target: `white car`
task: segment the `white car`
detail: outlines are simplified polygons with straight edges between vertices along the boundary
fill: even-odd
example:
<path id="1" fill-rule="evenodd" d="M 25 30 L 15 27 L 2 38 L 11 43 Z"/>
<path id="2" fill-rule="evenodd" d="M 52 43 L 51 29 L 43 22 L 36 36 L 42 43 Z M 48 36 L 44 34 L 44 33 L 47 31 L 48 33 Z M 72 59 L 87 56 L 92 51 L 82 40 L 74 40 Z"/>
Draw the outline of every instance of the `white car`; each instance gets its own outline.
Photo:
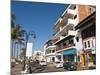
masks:
<path id="1" fill-rule="evenodd" d="M 62 68 L 63 66 L 63 62 L 57 61 L 55 63 L 55 67 L 58 68 Z"/>
<path id="2" fill-rule="evenodd" d="M 45 66 L 46 64 L 47 66 L 46 61 L 40 61 L 39 64 Z"/>

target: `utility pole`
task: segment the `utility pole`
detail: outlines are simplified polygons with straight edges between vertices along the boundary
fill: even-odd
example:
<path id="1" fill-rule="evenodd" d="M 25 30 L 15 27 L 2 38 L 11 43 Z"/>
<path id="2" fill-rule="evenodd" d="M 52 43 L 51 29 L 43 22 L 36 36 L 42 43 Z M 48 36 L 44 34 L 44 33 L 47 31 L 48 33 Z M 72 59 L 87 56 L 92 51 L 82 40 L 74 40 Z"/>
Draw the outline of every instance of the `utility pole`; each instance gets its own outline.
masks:
<path id="1" fill-rule="evenodd" d="M 30 36 L 32 36 L 33 40 L 34 38 L 35 40 L 36 36 L 35 32 L 31 31 L 29 32 L 24 31 L 25 37 L 25 41 L 26 39 L 25 44 L 25 49 L 24 60 L 23 65 L 24 63 L 23 67 L 23 70 L 25 70 L 25 68 L 26 62 L 25 64 L 26 60 L 26 54 L 27 44 Z"/>

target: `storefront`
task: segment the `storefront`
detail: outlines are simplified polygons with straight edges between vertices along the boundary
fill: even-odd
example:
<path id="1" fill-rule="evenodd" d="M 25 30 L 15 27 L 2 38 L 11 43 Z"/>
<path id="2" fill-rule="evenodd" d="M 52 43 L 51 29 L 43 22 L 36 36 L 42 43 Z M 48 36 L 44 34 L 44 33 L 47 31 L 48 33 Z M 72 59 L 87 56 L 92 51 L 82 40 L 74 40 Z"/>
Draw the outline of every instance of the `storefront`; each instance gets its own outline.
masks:
<path id="1" fill-rule="evenodd" d="M 77 58 L 76 59 L 77 55 L 77 50 L 74 48 L 70 48 L 72 49 L 65 50 L 63 53 L 63 57 L 64 61 L 67 61 L 76 62 Z"/>
<path id="2" fill-rule="evenodd" d="M 89 51 L 91 52 L 88 52 L 88 66 L 92 66 L 96 65 L 96 54 L 95 49 L 90 49 Z"/>
<path id="3" fill-rule="evenodd" d="M 96 54 L 94 50 L 90 49 L 86 50 L 85 49 L 81 55 L 80 53 L 80 62 L 81 66 L 87 66 L 88 67 L 97 65 L 96 64 Z"/>

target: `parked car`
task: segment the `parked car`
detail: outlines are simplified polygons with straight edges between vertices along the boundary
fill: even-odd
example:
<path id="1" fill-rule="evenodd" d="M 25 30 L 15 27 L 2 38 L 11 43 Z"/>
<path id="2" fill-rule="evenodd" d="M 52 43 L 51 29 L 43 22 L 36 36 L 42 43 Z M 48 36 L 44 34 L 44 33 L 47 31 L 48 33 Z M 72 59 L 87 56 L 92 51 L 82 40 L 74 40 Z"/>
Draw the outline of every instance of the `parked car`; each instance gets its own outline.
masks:
<path id="1" fill-rule="evenodd" d="M 40 61 L 39 64 L 43 66 L 46 66 L 47 65 L 46 61 Z"/>
<path id="2" fill-rule="evenodd" d="M 64 62 L 63 65 L 64 69 L 71 71 L 77 70 L 77 66 L 75 62 Z"/>
<path id="3" fill-rule="evenodd" d="M 63 67 L 63 62 L 57 61 L 55 63 L 55 67 L 58 68 Z"/>

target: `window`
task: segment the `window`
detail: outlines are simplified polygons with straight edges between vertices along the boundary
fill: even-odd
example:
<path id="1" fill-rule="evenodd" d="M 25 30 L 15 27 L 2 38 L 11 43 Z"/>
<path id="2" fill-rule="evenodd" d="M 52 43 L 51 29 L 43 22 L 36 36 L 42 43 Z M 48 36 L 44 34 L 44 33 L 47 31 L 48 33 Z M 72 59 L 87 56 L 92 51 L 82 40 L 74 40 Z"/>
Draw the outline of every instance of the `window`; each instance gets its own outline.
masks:
<path id="1" fill-rule="evenodd" d="M 76 5 L 72 5 L 71 8 L 72 9 L 76 9 Z"/>
<path id="2" fill-rule="evenodd" d="M 70 39 L 69 42 L 69 44 L 73 44 L 74 43 L 73 39 Z"/>
<path id="3" fill-rule="evenodd" d="M 88 47 L 90 47 L 90 41 L 88 41 Z"/>
<path id="4" fill-rule="evenodd" d="M 54 51 L 56 50 L 52 50 L 52 53 L 56 52 Z"/>
<path id="5" fill-rule="evenodd" d="M 86 42 L 84 42 L 84 45 L 86 49 L 87 47 Z"/>
<path id="6" fill-rule="evenodd" d="M 79 42 L 79 37 L 76 37 L 76 41 Z"/>
<path id="7" fill-rule="evenodd" d="M 77 15 L 75 15 L 74 18 L 75 20 L 77 17 Z"/>
<path id="8" fill-rule="evenodd" d="M 63 46 L 66 46 L 66 43 L 64 41 Z"/>
<path id="9" fill-rule="evenodd" d="M 91 26 L 82 31 L 82 38 L 84 39 L 90 37 L 95 36 L 95 31 L 96 33 L 95 29 L 96 31 L 96 26 L 94 25 Z"/>
<path id="10" fill-rule="evenodd" d="M 73 9 L 76 9 L 76 5 L 74 5 Z"/>
<path id="11" fill-rule="evenodd" d="M 93 13 L 95 10 L 95 8 L 93 7 L 89 7 L 89 13 Z"/>

